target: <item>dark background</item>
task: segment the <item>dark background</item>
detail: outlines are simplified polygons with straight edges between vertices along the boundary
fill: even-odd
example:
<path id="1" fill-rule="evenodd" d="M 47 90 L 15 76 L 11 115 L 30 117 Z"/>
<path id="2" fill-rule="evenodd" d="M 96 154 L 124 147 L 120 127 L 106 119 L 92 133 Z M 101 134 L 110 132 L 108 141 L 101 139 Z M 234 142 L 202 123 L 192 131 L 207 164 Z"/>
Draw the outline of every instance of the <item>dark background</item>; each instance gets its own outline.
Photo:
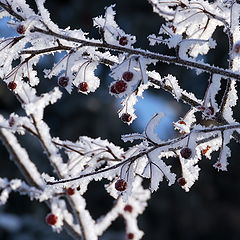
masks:
<path id="1" fill-rule="evenodd" d="M 238 146 L 232 141 L 231 146 L 233 150 L 228 172 L 218 172 L 212 166 L 217 158 L 210 160 L 205 159 L 200 162 L 201 171 L 199 180 L 194 185 L 189 193 L 184 192 L 177 184 L 169 188 L 166 182 L 162 183 L 158 191 L 153 194 L 148 207 L 143 215 L 139 217 L 139 226 L 145 233 L 144 240 L 176 240 L 209 239 L 213 240 L 240 239 L 240 214 L 239 171 Z M 70 95 L 65 92 L 63 98 L 56 104 L 47 108 L 45 118 L 51 129 L 51 134 L 62 139 L 76 140 L 81 135 L 105 138 L 123 147 L 128 146 L 120 140 L 120 134 L 143 131 L 143 125 L 140 118 L 130 127 L 122 123 L 117 116 L 117 108 L 115 98 L 108 95 L 108 87 L 111 80 L 108 76 L 108 68 L 100 67 L 98 73 L 101 79 L 101 87 L 94 93 L 87 96 L 80 94 L 75 91 Z M 116 3 L 117 21 L 126 32 L 135 35 L 137 39 L 136 47 L 146 48 L 168 54 L 174 53 L 162 47 L 148 48 L 146 37 L 152 33 L 157 34 L 163 20 L 152 12 L 151 6 L 144 0 L 119 1 L 105 0 L 98 1 L 94 0 L 47 0 L 47 6 L 55 23 L 62 27 L 80 28 L 98 38 L 97 31 L 92 28 L 92 18 L 104 14 L 104 7 Z M 48 211 L 44 204 L 30 201 L 27 197 L 12 194 L 6 205 L 0 207 L 0 240 L 63 239 L 70 239 L 66 233 L 56 234 L 45 223 L 45 217 Z M 192 71 L 166 64 L 159 64 L 154 68 L 163 76 L 169 73 L 175 74 L 184 88 L 195 93 L 197 97 L 202 98 L 207 85 L 208 74 L 202 74 L 198 76 Z M 188 108 L 180 103 L 176 103 L 170 95 L 161 90 L 148 90 L 148 94 L 153 97 L 148 102 L 149 106 L 144 105 L 140 106 L 139 113 L 145 113 L 149 117 L 149 111 L 156 105 L 160 110 L 163 105 L 174 110 L 174 119 L 185 114 Z M 92 183 L 86 196 L 92 215 L 96 218 L 105 213 L 112 205 L 112 199 L 104 193 L 103 183 Z M 207 61 L 217 66 L 227 67 L 227 40 L 220 27 L 214 36 L 219 45 L 217 49 L 212 51 L 208 54 Z M 41 170 L 51 173 L 44 155 L 38 142 L 32 136 L 18 137 L 29 151 L 31 157 Z M 0 112 L 6 116 L 12 112 L 21 113 L 19 104 L 1 81 L 0 86 Z M 11 161 L 4 147 L 0 143 L 0 176 L 11 178 L 21 178 L 19 171 Z M 124 239 L 124 235 L 120 235 L 124 230 L 124 222 L 119 218 L 101 239 L 108 240 Z M 44 92 L 56 86 L 56 79 L 43 79 L 38 87 L 38 92 Z M 3 223 L 10 216 L 15 220 L 18 227 L 11 231 L 6 228 Z M 39 72 L 53 63 L 54 58 L 46 58 L 39 66 Z M 174 137 L 170 125 L 163 134 Z M 238 118 L 238 105 L 235 109 Z M 27 1 L 34 6 L 32 1 Z M 5 213 L 12 214 L 6 216 Z"/>

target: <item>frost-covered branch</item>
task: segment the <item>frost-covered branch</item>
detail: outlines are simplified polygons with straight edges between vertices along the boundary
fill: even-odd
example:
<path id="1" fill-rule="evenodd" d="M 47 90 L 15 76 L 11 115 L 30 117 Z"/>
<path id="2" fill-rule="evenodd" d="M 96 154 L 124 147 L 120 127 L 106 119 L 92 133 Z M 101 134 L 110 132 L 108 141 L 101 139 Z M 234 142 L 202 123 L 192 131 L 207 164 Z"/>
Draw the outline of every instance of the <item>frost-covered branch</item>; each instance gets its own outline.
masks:
<path id="1" fill-rule="evenodd" d="M 240 5 L 238 1 L 148 0 L 156 13 L 166 21 L 161 26 L 159 32 L 148 36 L 149 46 L 164 45 L 169 49 L 175 49 L 175 56 L 134 47 L 136 37 L 125 32 L 115 20 L 114 5 L 107 7 L 104 14 L 93 19 L 93 27 L 99 29 L 99 36 L 94 39 L 80 29 L 61 29 L 50 19 L 50 14 L 44 5 L 46 0 L 36 0 L 36 12 L 23 0 L 0 0 L 0 18 L 8 18 L 8 24 L 15 29 L 16 36 L 0 38 L 0 52 L 2 57 L 0 65 L 0 78 L 19 101 L 21 109 L 21 116 L 15 113 L 10 114 L 8 119 L 0 117 L 0 138 L 19 169 L 23 174 L 25 181 L 17 180 L 0 179 L 1 196 L 0 201 L 5 204 L 12 190 L 27 195 L 31 198 L 47 204 L 51 210 L 45 221 L 56 231 L 66 228 L 75 239 L 96 240 L 104 233 L 119 216 L 123 216 L 126 226 L 126 239 L 142 239 L 143 233 L 137 226 L 137 217 L 144 211 L 151 192 L 156 191 L 165 178 L 169 186 L 177 182 L 187 192 L 199 177 L 199 161 L 212 157 L 213 152 L 219 152 L 218 160 L 212 166 L 218 170 L 226 171 L 231 153 L 229 145 L 231 138 L 240 143 L 240 122 L 234 119 L 234 111 L 238 98 L 236 85 L 240 79 L 240 56 L 239 21 Z M 121 100 L 121 106 L 118 112 L 119 118 L 125 123 L 130 124 L 138 117 L 135 111 L 135 106 L 144 93 L 151 88 L 161 89 L 170 93 L 174 100 L 191 108 L 172 124 L 177 133 L 168 140 L 164 140 L 156 130 L 165 114 L 157 113 L 150 119 L 143 132 L 127 134 L 121 137 L 123 141 L 133 143 L 128 149 L 123 149 L 106 140 L 81 136 L 76 141 L 62 140 L 50 134 L 50 129 L 45 120 L 45 108 L 62 98 L 62 90 L 71 94 L 74 88 L 81 94 L 90 94 L 98 89 L 102 81 L 95 71 L 100 64 L 107 65 L 112 80 L 109 86 L 109 94 Z M 177 75 L 167 74 L 162 76 L 161 67 L 158 72 L 152 70 L 159 61 L 196 71 L 196 74 L 208 73 L 209 77 L 208 84 L 202 97 L 196 97 L 194 93 L 187 92 L 181 85 L 182 81 Z M 96 220 L 91 215 L 84 195 L 88 190 L 90 182 L 106 180 L 105 189 L 115 200 L 112 209 Z M 50 174 L 40 173 L 25 149 L 18 142 L 17 134 L 25 135 L 29 133 L 39 142 L 52 170 Z M 218 50 L 217 42 L 214 38 L 215 29 L 219 29 L 229 38 L 228 70 L 207 63 L 208 52 L 212 49 Z M 56 87 L 40 95 L 37 87 L 40 81 L 37 65 L 42 57 L 61 52 L 60 60 L 44 70 L 45 77 L 50 79 L 57 77 Z M 176 174 L 167 158 L 173 158 L 180 164 Z M 148 189 L 142 188 L 142 179 L 146 179 L 149 185 Z M 224 93 L 220 91 L 223 80 L 227 82 Z"/>

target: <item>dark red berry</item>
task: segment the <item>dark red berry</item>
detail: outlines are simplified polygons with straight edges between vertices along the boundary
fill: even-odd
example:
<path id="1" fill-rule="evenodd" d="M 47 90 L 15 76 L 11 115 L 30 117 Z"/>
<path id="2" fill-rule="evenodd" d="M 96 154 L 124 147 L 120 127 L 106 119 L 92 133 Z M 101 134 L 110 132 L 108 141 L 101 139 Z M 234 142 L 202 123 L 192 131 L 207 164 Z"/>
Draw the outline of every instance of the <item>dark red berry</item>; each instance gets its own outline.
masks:
<path id="1" fill-rule="evenodd" d="M 120 179 L 116 181 L 115 185 L 115 189 L 119 191 L 125 191 L 127 187 L 127 182 L 125 180 L 121 179 Z"/>
<path id="2" fill-rule="evenodd" d="M 78 87 L 78 90 L 83 92 L 87 92 L 89 88 L 88 85 L 88 83 L 86 82 L 81 82 Z"/>
<path id="3" fill-rule="evenodd" d="M 127 83 L 125 81 L 121 80 L 116 82 L 115 81 L 114 87 L 117 93 L 121 93 L 125 91 L 127 88 Z"/>
<path id="4" fill-rule="evenodd" d="M 133 207 L 131 205 L 127 204 L 124 208 L 124 211 L 131 213 L 133 211 Z"/>
<path id="5" fill-rule="evenodd" d="M 177 123 L 184 125 L 186 125 L 186 122 L 182 120 L 181 120 Z"/>
<path id="6" fill-rule="evenodd" d="M 132 116 L 130 114 L 126 113 L 124 113 L 123 115 L 122 113 L 121 120 L 124 122 L 130 122 L 132 120 Z"/>
<path id="7" fill-rule="evenodd" d="M 122 36 L 121 38 L 120 36 L 119 43 L 120 45 L 124 46 L 128 44 L 128 40 L 126 36 Z"/>
<path id="8" fill-rule="evenodd" d="M 46 220 L 47 224 L 51 225 L 55 225 L 57 223 L 58 219 L 58 217 L 54 214 L 50 213 L 46 216 Z"/>
<path id="9" fill-rule="evenodd" d="M 128 233 L 127 236 L 128 239 L 134 239 L 134 234 L 132 233 Z"/>
<path id="10" fill-rule="evenodd" d="M 116 94 L 117 94 L 117 92 L 115 88 L 115 84 L 113 84 L 110 88 L 110 92 Z"/>
<path id="11" fill-rule="evenodd" d="M 126 81 L 131 81 L 133 78 L 133 73 L 129 71 L 125 72 L 124 72 L 122 76 L 122 78 Z"/>
<path id="12" fill-rule="evenodd" d="M 65 87 L 63 88 L 67 87 L 67 86 L 69 82 L 69 78 L 65 76 L 63 76 L 58 79 L 58 85 L 61 87 Z"/>
<path id="13" fill-rule="evenodd" d="M 21 24 L 19 26 L 18 24 L 16 31 L 20 34 L 24 34 L 26 30 L 25 26 Z"/>
<path id="14" fill-rule="evenodd" d="M 187 182 L 185 178 L 183 177 L 182 177 L 177 180 L 177 181 L 180 186 L 182 186 L 186 185 Z"/>
<path id="15" fill-rule="evenodd" d="M 182 148 L 180 152 L 181 156 L 186 159 L 189 159 L 190 158 L 192 154 L 192 150 L 190 148 L 186 147 L 184 148 Z"/>
<path id="16" fill-rule="evenodd" d="M 8 86 L 9 90 L 13 91 L 14 90 L 16 89 L 17 85 L 14 81 L 12 81 L 8 83 Z"/>
<path id="17" fill-rule="evenodd" d="M 12 117 L 10 117 L 8 121 L 9 126 L 12 127 L 14 126 L 15 122 L 14 118 Z"/>
<path id="18" fill-rule="evenodd" d="M 67 194 L 70 195 L 70 196 L 75 194 L 75 189 L 71 188 L 68 188 L 67 190 Z"/>

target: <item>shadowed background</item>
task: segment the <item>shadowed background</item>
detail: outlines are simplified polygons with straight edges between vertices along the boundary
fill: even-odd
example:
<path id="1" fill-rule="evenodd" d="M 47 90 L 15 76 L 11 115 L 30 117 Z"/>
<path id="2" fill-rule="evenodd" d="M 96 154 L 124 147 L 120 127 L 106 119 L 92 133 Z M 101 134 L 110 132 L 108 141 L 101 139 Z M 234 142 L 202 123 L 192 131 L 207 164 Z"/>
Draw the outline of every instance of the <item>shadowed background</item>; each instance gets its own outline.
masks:
<path id="1" fill-rule="evenodd" d="M 148 207 L 143 215 L 139 217 L 139 226 L 145 233 L 144 240 L 169 240 L 216 239 L 220 240 L 231 239 L 239 239 L 240 233 L 240 195 L 238 191 L 240 183 L 237 144 L 231 143 L 233 150 L 228 172 L 218 172 L 212 166 L 217 159 L 208 160 L 204 159 L 200 163 L 200 178 L 194 185 L 189 193 L 185 193 L 177 184 L 169 188 L 166 182 L 162 183 L 158 191 L 153 194 Z M 58 136 L 62 139 L 77 140 L 79 136 L 101 137 L 125 148 L 127 145 L 122 142 L 120 138 L 121 134 L 143 131 L 146 124 L 153 114 L 157 112 L 164 112 L 166 117 L 159 127 L 159 135 L 165 139 L 174 136 L 171 123 L 186 113 L 189 108 L 182 104 L 177 102 L 167 93 L 162 90 L 148 90 L 136 106 L 138 117 L 130 127 L 118 120 L 117 111 L 120 103 L 108 94 L 108 87 L 111 81 L 108 75 L 109 71 L 106 67 L 102 66 L 96 70 L 101 80 L 101 87 L 95 92 L 87 96 L 77 93 L 76 88 L 71 95 L 64 91 L 63 97 L 60 101 L 46 109 L 45 118 L 51 129 L 52 136 Z M 116 3 L 117 21 L 123 30 L 136 36 L 137 40 L 136 47 L 146 48 L 171 55 L 175 53 L 161 46 L 148 48 L 147 36 L 153 33 L 157 34 L 163 20 L 157 15 L 153 13 L 150 5 L 144 0 L 119 1 L 105 0 L 98 1 L 94 0 L 47 0 L 46 5 L 51 14 L 52 20 L 61 27 L 81 28 L 84 32 L 90 32 L 91 37 L 99 37 L 97 32 L 92 26 L 92 18 L 104 14 L 104 7 Z M 4 240 L 61 239 L 70 239 L 66 232 L 56 235 L 45 222 L 45 217 L 49 210 L 44 205 L 37 202 L 32 202 L 26 197 L 12 193 L 7 204 L 0 207 L 0 239 Z M 164 76 L 170 73 L 176 76 L 184 89 L 194 92 L 198 98 L 202 98 L 207 85 L 208 78 L 207 74 L 196 75 L 194 71 L 166 64 L 158 64 L 154 69 Z M 92 183 L 86 196 L 89 209 L 94 218 L 99 217 L 112 207 L 112 199 L 104 192 L 103 183 Z M 18 137 L 28 150 L 30 155 L 41 171 L 52 173 L 46 159 L 38 142 L 32 136 Z M 217 50 L 211 50 L 207 57 L 207 61 L 217 66 L 227 67 L 227 50 L 228 43 L 220 28 L 213 36 L 219 44 Z M 15 111 L 21 115 L 20 105 L 2 81 L 0 87 L 0 113 L 7 117 L 10 113 Z M 1 162 L 0 177 L 16 178 L 21 176 L 13 162 L 9 161 L 9 155 L 0 143 L 0 158 Z M 101 239 L 106 240 L 119 240 L 124 239 L 124 222 L 119 218 Z M 38 89 L 40 93 L 45 92 L 57 85 L 57 78 L 50 79 L 42 79 Z M 40 74 L 44 68 L 48 68 L 62 55 L 58 54 L 54 57 L 49 57 L 42 60 L 38 66 Z M 7 36 L 15 33 L 7 27 L 5 19 L 0 22 L 0 32 L 2 36 Z M 179 175 L 179 167 L 176 159 L 167 160 L 174 165 L 174 169 Z M 27 1 L 34 7 L 33 1 Z"/>

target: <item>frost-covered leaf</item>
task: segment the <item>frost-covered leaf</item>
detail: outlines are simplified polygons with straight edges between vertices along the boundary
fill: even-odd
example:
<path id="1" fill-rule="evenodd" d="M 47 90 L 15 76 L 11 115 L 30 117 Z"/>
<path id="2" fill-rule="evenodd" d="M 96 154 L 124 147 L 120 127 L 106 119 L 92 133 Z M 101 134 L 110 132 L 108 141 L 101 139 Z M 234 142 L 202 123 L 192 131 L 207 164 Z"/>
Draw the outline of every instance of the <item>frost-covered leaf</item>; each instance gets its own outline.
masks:
<path id="1" fill-rule="evenodd" d="M 160 143 L 163 141 L 161 141 L 159 136 L 156 131 L 157 126 L 159 125 L 160 121 L 164 116 L 164 114 L 162 113 L 157 113 L 157 115 L 156 113 L 148 123 L 145 129 L 145 134 L 147 138 L 151 141 L 155 143 Z"/>
<path id="2" fill-rule="evenodd" d="M 115 5 L 112 5 L 108 7 L 107 6 L 106 11 L 104 17 L 101 16 L 99 17 L 94 18 L 94 26 L 98 27 L 103 33 L 104 37 L 104 41 L 111 44 L 118 45 L 126 47 L 129 47 L 136 42 L 135 36 L 130 35 L 125 33 L 122 29 L 120 29 L 114 18 L 116 13 L 113 9 Z M 125 39 L 122 42 L 121 39 Z"/>
<path id="3" fill-rule="evenodd" d="M 148 165 L 149 163 L 149 167 L 151 182 L 151 188 L 150 186 L 151 191 L 155 191 L 158 189 L 159 185 L 159 184 L 163 179 L 163 177 L 166 177 L 169 186 L 173 184 L 175 181 L 175 179 L 176 175 L 170 171 L 171 167 L 172 166 L 167 166 L 161 158 L 160 153 L 161 155 L 161 148 L 160 148 L 158 149 L 157 149 L 148 154 L 149 160 Z"/>
<path id="4" fill-rule="evenodd" d="M 225 130 L 222 134 L 222 140 L 220 152 L 219 159 L 214 165 L 215 168 L 219 170 L 226 171 L 227 171 L 227 167 L 228 165 L 229 164 L 227 159 L 231 156 L 231 151 L 229 147 L 227 146 L 229 143 L 231 139 L 231 136 L 233 132 L 232 130 Z"/>

